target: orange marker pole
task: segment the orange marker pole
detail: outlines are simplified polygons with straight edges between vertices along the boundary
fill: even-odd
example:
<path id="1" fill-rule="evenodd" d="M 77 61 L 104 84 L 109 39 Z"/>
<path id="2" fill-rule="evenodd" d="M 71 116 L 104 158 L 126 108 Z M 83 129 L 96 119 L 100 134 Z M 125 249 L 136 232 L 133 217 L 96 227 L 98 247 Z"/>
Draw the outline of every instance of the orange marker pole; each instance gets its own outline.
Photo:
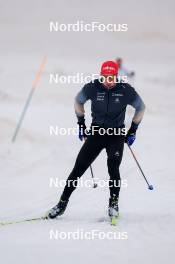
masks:
<path id="1" fill-rule="evenodd" d="M 41 64 L 37 73 L 36 74 L 35 78 L 32 84 L 32 87 L 29 94 L 26 102 L 22 112 L 20 116 L 19 120 L 15 129 L 15 131 L 12 138 L 12 142 L 14 143 L 18 134 L 20 128 L 26 112 L 31 100 L 35 90 L 40 80 L 41 74 L 43 73 L 45 65 L 46 65 L 47 58 L 48 57 L 44 56 Z"/>

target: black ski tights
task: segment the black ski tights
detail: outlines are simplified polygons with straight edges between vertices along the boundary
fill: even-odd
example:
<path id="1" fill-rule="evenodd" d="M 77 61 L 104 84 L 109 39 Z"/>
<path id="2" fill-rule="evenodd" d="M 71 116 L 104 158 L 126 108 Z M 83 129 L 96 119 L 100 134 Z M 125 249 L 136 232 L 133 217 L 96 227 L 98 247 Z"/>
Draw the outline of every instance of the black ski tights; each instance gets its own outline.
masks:
<path id="1" fill-rule="evenodd" d="M 124 142 L 125 137 L 121 135 L 120 136 L 116 135 L 104 135 L 94 134 L 96 135 L 91 135 L 87 138 L 82 147 L 78 155 L 73 169 L 68 178 L 62 195 L 62 199 L 68 199 L 76 187 L 75 183 L 84 173 L 90 165 L 96 158 L 105 147 L 107 154 L 107 161 L 108 171 L 110 178 L 110 193 L 111 197 L 114 194 L 118 196 L 120 191 L 120 177 L 119 168 L 122 158 L 123 154 Z"/>

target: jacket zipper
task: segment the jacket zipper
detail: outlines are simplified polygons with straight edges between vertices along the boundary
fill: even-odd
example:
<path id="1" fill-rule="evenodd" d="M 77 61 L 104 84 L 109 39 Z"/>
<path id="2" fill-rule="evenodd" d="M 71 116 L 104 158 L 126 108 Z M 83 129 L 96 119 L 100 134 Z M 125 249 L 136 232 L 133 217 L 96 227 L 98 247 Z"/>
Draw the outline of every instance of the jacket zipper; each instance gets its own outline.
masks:
<path id="1" fill-rule="evenodd" d="M 105 122 L 108 116 L 108 112 L 109 104 L 109 90 L 107 90 L 107 110 L 105 115 L 104 124 L 105 126 Z"/>
<path id="2" fill-rule="evenodd" d="M 109 100 L 109 89 L 108 91 L 107 104 L 107 114 L 108 112 Z"/>

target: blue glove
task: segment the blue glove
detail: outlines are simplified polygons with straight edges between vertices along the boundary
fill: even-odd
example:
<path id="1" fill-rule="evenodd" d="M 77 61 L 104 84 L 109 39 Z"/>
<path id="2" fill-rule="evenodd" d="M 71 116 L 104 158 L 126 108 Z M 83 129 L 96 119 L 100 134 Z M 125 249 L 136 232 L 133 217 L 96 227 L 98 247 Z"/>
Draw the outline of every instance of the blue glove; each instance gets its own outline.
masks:
<path id="1" fill-rule="evenodd" d="M 136 135 L 134 134 L 129 135 L 127 137 L 127 141 L 124 142 L 128 142 L 127 143 L 130 147 L 134 142 L 136 138 Z"/>
<path id="2" fill-rule="evenodd" d="M 85 123 L 82 123 L 78 122 L 79 128 L 79 132 L 78 136 L 81 141 L 83 141 L 84 138 L 86 138 L 86 134 L 85 133 L 86 127 Z"/>
<path id="3" fill-rule="evenodd" d="M 136 138 L 136 131 L 138 127 L 138 124 L 135 124 L 133 121 L 130 128 L 131 129 L 129 129 L 125 139 L 125 142 L 129 145 L 127 146 L 131 146 L 134 142 Z"/>

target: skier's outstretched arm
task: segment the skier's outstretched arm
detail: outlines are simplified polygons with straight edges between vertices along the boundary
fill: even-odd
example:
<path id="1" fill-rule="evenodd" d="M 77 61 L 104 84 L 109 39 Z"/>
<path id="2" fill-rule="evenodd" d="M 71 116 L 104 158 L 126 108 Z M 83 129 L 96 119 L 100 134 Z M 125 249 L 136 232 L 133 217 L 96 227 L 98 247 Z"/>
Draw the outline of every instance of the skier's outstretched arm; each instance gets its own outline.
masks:
<path id="1" fill-rule="evenodd" d="M 89 99 L 88 96 L 85 91 L 85 85 L 81 91 L 76 95 L 74 105 L 75 113 L 77 117 L 78 121 L 79 129 L 79 138 L 81 141 L 86 137 L 85 132 L 86 128 L 85 121 L 85 113 L 84 106 L 85 102 Z"/>
<path id="2" fill-rule="evenodd" d="M 132 145 L 135 140 L 136 136 L 136 132 L 139 125 L 142 120 L 142 119 L 144 115 L 145 109 L 145 105 L 143 101 L 139 95 L 135 92 L 135 99 L 129 104 L 135 108 L 135 112 L 130 129 L 129 129 L 125 139 L 125 142 L 130 146 Z"/>
<path id="3" fill-rule="evenodd" d="M 89 99 L 87 94 L 86 93 L 85 88 L 86 90 L 86 86 L 84 86 L 78 93 L 75 98 L 74 106 L 75 112 L 79 123 L 80 122 L 83 120 L 84 120 L 85 111 L 84 109 L 84 105 L 88 99 Z"/>
<path id="4" fill-rule="evenodd" d="M 135 110 L 135 113 L 133 118 L 132 121 L 133 122 L 138 125 L 139 125 L 144 115 L 145 109 L 145 105 L 143 101 L 139 95 L 137 94 L 135 99 L 131 104 L 131 106 L 133 106 Z"/>

